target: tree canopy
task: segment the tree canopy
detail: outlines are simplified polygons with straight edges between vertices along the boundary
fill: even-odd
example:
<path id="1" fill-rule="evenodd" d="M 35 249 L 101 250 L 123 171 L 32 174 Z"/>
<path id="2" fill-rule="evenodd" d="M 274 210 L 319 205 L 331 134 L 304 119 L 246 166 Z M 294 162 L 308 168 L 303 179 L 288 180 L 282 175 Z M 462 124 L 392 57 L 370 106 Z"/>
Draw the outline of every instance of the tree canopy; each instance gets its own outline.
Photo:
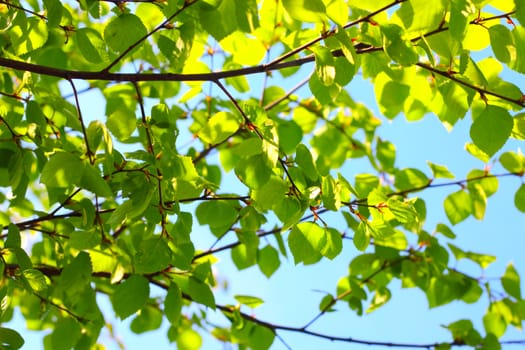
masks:
<path id="1" fill-rule="evenodd" d="M 525 316 L 518 262 L 509 262 L 501 276 L 488 278 L 483 272 L 499 257 L 473 249 L 476 243 L 457 239 L 463 220 L 484 220 L 489 200 L 507 178 L 524 178 L 525 158 L 520 151 L 504 148 L 510 138 L 518 143 L 525 139 L 525 95 L 513 81 L 525 72 L 525 2 L 517 0 L 161 0 L 112 1 L 0 0 L 0 301 L 0 346 L 10 349 L 23 347 L 25 331 L 9 323 L 19 311 L 28 330 L 42 330 L 44 349 L 79 349 L 104 348 L 101 331 L 112 327 L 105 320 L 112 315 L 129 322 L 131 332 L 142 334 L 168 324 L 166 338 L 180 349 L 199 349 L 204 336 L 245 349 L 266 350 L 275 344 L 291 350 L 287 335 L 385 347 L 499 349 L 504 344 L 525 344 L 525 340 L 504 338 L 510 328 L 521 329 Z M 360 338 L 358 327 L 340 334 L 318 330 L 315 326 L 331 313 L 365 318 L 407 288 L 421 291 L 431 308 L 477 303 L 485 310 L 479 320 L 468 314 L 444 325 L 449 339 L 428 339 L 427 343 Z M 321 290 L 310 318 L 289 325 L 257 314 L 257 307 L 265 303 L 258 295 L 234 294 L 223 304 L 217 296 L 228 292 L 228 274 L 219 268 L 219 260 L 227 260 L 237 269 L 269 278 L 289 264 L 313 269 L 321 263 L 344 263 L 348 272 Z M 401 118 L 407 123 L 436 117 L 447 131 L 465 119 L 470 125 L 464 148 L 451 156 L 476 158 L 480 166 L 456 176 L 447 165 L 428 162 L 428 167 L 398 165 L 396 144 L 378 135 L 386 123 Z M 372 82 L 376 107 L 356 99 L 353 90 Z M 520 184 L 506 200 L 525 213 L 525 184 Z M 427 205 L 425 194 L 437 186 L 448 192 L 439 207 Z M 445 212 L 448 223 L 431 220 L 437 211 Z M 467 260 L 478 268 L 462 269 L 458 262 Z"/>

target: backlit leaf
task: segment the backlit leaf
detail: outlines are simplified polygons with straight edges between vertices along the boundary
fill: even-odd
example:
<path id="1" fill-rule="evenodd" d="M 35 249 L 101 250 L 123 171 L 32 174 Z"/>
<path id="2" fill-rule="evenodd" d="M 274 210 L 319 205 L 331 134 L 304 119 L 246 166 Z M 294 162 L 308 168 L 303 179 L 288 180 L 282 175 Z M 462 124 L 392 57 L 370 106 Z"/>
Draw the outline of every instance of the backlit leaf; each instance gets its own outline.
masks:
<path id="1" fill-rule="evenodd" d="M 149 295 L 149 283 L 147 279 L 140 275 L 133 274 L 123 282 L 116 287 L 113 294 L 110 297 L 115 313 L 119 318 L 124 319 L 130 316 L 142 308 L 147 302 Z"/>
<path id="2" fill-rule="evenodd" d="M 251 308 L 255 308 L 263 304 L 264 302 L 263 300 L 257 297 L 252 296 L 240 295 L 235 295 L 234 297 L 240 304 L 245 305 Z"/>
<path id="3" fill-rule="evenodd" d="M 40 181 L 50 187 L 68 187 L 79 182 L 83 175 L 84 171 L 84 163 L 76 156 L 67 152 L 59 152 L 50 157 L 43 170 Z"/>
<path id="4" fill-rule="evenodd" d="M 475 145 L 490 156 L 494 155 L 506 142 L 510 135 L 513 127 L 513 120 L 507 110 L 500 107 L 489 105 L 474 121 L 470 130 L 470 135 Z"/>
<path id="5" fill-rule="evenodd" d="M 471 198 L 467 192 L 461 190 L 456 192 L 455 192 L 446 197 L 444 204 L 445 212 L 450 222 L 454 225 L 466 219 L 472 212 L 472 205 Z"/>
<path id="6" fill-rule="evenodd" d="M 503 287 L 507 293 L 518 300 L 522 299 L 521 298 L 521 293 L 520 278 L 518 272 L 512 264 L 508 264 L 505 272 L 501 279 L 501 284 L 502 282 Z"/>
<path id="7" fill-rule="evenodd" d="M 225 140 L 236 132 L 239 127 L 240 123 L 239 119 L 234 115 L 228 112 L 219 112 L 212 116 L 207 123 L 199 132 L 199 136 L 202 141 L 206 143 L 213 144 L 217 144 Z"/>
<path id="8" fill-rule="evenodd" d="M 319 79 L 322 84 L 328 86 L 333 84 L 335 77 L 336 72 L 334 59 L 329 49 L 323 47 L 319 47 L 315 49 L 314 53 L 316 61 L 316 72 Z"/>
<path id="9" fill-rule="evenodd" d="M 181 317 L 181 313 L 183 304 L 182 296 L 180 288 L 174 283 L 172 283 L 169 288 L 166 297 L 164 301 L 164 312 L 166 316 L 171 323 L 175 325 Z"/>
<path id="10" fill-rule="evenodd" d="M 308 22 L 323 22 L 326 17 L 326 8 L 324 4 L 321 0 L 283 0 L 283 5 L 289 15 L 293 18 L 297 20 Z"/>
<path id="11" fill-rule="evenodd" d="M 268 245 L 258 251 L 257 261 L 260 269 L 267 278 L 271 277 L 275 271 L 279 268 L 280 264 L 279 255 L 277 251 L 274 247 Z"/>
<path id="12" fill-rule="evenodd" d="M 109 47 L 116 52 L 121 52 L 129 48 L 133 44 L 147 34 L 147 30 L 145 26 L 142 22 L 139 17 L 130 13 L 124 13 L 110 21 L 104 30 L 104 38 Z"/>
<path id="13" fill-rule="evenodd" d="M 521 211 L 521 212 L 525 212 L 525 184 L 521 184 L 517 191 L 516 192 L 514 198 L 514 203 L 517 209 Z"/>

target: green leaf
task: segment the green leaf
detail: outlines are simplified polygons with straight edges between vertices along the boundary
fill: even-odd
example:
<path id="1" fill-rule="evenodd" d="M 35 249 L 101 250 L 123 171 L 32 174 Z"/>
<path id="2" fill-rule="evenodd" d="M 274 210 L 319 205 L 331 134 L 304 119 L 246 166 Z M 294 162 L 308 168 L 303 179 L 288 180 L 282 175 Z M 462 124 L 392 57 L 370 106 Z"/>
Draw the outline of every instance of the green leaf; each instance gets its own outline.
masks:
<path id="1" fill-rule="evenodd" d="M 509 49 L 513 55 L 510 57 L 516 59 L 509 61 L 509 67 L 514 70 L 521 73 L 525 73 L 525 58 L 519 54 L 525 50 L 525 28 L 521 26 L 514 26 L 512 31 L 512 35 L 514 40 L 514 45 L 509 47 Z"/>
<path id="2" fill-rule="evenodd" d="M 438 223 L 436 226 L 436 227 L 435 231 L 440 233 L 444 235 L 444 236 L 452 239 L 456 238 L 456 236 L 450 228 L 446 225 L 442 223 Z"/>
<path id="3" fill-rule="evenodd" d="M 388 172 L 393 171 L 395 162 L 396 154 L 396 148 L 394 144 L 388 141 L 383 141 L 382 139 L 378 139 L 376 147 L 376 155 L 377 159 L 380 163 L 383 169 Z"/>
<path id="4" fill-rule="evenodd" d="M 336 76 L 335 62 L 331 52 L 328 48 L 324 47 L 317 47 L 314 51 L 315 60 L 316 66 L 315 70 L 318 77 L 321 83 L 326 86 L 329 86 L 333 84 Z"/>
<path id="5" fill-rule="evenodd" d="M 257 260 L 260 269 L 267 278 L 271 277 L 277 270 L 280 265 L 280 261 L 278 252 L 275 248 L 270 245 L 266 245 L 266 246 L 258 251 Z"/>
<path id="6" fill-rule="evenodd" d="M 91 281 L 92 268 L 90 256 L 84 252 L 80 252 L 69 265 L 65 266 L 60 275 L 60 280 L 59 284 L 64 292 L 69 295 L 73 295 L 76 293 L 81 293 Z"/>
<path id="7" fill-rule="evenodd" d="M 321 254 L 331 260 L 338 256 L 342 250 L 342 237 L 340 232 L 333 228 L 325 228 L 326 242 L 324 247 L 321 251 Z"/>
<path id="8" fill-rule="evenodd" d="M 240 124 L 240 120 L 233 114 L 225 111 L 222 111 L 217 113 L 210 118 L 207 123 L 198 133 L 199 137 L 203 142 L 214 145 L 220 143 L 233 135 L 239 128 Z"/>
<path id="9" fill-rule="evenodd" d="M 222 0 L 218 1 L 212 1 L 216 4 L 212 5 L 203 2 L 200 6 L 199 13 L 200 19 L 200 23 L 206 31 L 212 35 L 217 41 L 221 41 L 222 39 L 238 30 L 245 32 L 252 32 L 259 26 L 258 11 L 256 0 L 237 1 L 235 0 Z"/>
<path id="10" fill-rule="evenodd" d="M 495 312 L 489 311 L 484 315 L 483 320 L 483 324 L 485 329 L 487 333 L 492 334 L 499 338 L 504 334 L 507 328 L 507 323 L 501 314 Z"/>
<path id="11" fill-rule="evenodd" d="M 435 164 L 429 161 L 427 161 L 427 163 L 431 169 L 433 176 L 433 178 L 437 179 L 438 178 L 446 178 L 453 179 L 455 176 L 450 172 L 446 166 L 442 165 Z"/>
<path id="12" fill-rule="evenodd" d="M 508 171 L 512 173 L 521 173 L 524 171 L 525 159 L 520 151 L 519 153 L 512 152 L 506 152 L 501 155 L 499 160 L 502 166 Z"/>
<path id="13" fill-rule="evenodd" d="M 127 49 L 147 34 L 147 29 L 138 16 L 128 13 L 124 13 L 112 19 L 104 29 L 104 38 L 108 46 L 113 50 L 120 53 Z"/>
<path id="14" fill-rule="evenodd" d="M 280 204 L 280 202 L 286 198 L 286 192 L 288 191 L 288 187 L 286 183 L 280 178 L 276 176 L 271 176 L 268 180 L 263 186 L 252 191 L 252 197 L 261 209 L 265 210 L 270 209 Z"/>
<path id="15" fill-rule="evenodd" d="M 422 188 L 429 185 L 430 181 L 428 178 L 421 170 L 413 168 L 406 168 L 399 171 L 395 173 L 395 186 L 400 190 L 406 190 Z"/>
<path id="16" fill-rule="evenodd" d="M 177 348 L 179 350 L 196 350 L 201 349 L 202 339 L 200 335 L 196 331 L 191 328 L 185 328 L 177 334 L 176 340 Z"/>
<path id="17" fill-rule="evenodd" d="M 443 14 L 448 8 L 449 2 L 446 3 L 447 8 L 445 8 L 445 4 L 440 1 L 430 3 L 425 0 L 411 0 L 408 2 L 403 2 L 400 7 L 395 13 L 395 16 L 399 17 L 401 22 L 411 35 L 418 35 L 423 32 L 433 30 L 439 26 L 443 18 Z M 381 6 L 385 6 L 392 3 L 386 0 L 377 1 L 371 0 L 366 0 L 365 3 L 369 3 L 369 9 L 377 10 Z"/>
<path id="18" fill-rule="evenodd" d="M 418 55 L 413 47 L 411 42 L 403 39 L 403 29 L 399 26 L 395 24 L 386 24 L 381 26 L 381 30 L 383 34 L 383 46 L 387 55 L 393 60 L 404 66 L 409 66 L 415 64 L 418 60 Z M 391 91 L 392 95 L 398 92 Z"/>
<path id="19" fill-rule="evenodd" d="M 475 330 L 471 321 L 469 320 L 460 320 L 447 325 L 446 328 L 451 332 L 453 339 L 457 342 L 463 342 L 468 345 L 475 346 L 479 344 L 482 340 L 480 334 Z"/>
<path id="20" fill-rule="evenodd" d="M 244 295 L 234 295 L 234 297 L 240 304 L 245 305 L 251 308 L 255 308 L 263 304 L 264 302 L 263 300 L 257 297 Z"/>
<path id="21" fill-rule="evenodd" d="M 506 142 L 510 135 L 513 127 L 513 120 L 509 113 L 506 109 L 496 106 L 489 105 L 474 121 L 470 130 L 470 135 L 475 145 L 490 156 L 494 155 Z"/>
<path id="22" fill-rule="evenodd" d="M 358 226 L 357 230 L 355 230 L 353 240 L 355 246 L 358 250 L 363 251 L 369 246 L 370 242 L 371 235 L 370 230 L 366 222 L 362 221 L 361 221 Z"/>
<path id="23" fill-rule="evenodd" d="M 319 176 L 315 165 L 313 161 L 313 158 L 308 148 L 303 144 L 298 144 L 296 152 L 296 161 L 299 167 L 304 171 L 306 176 L 313 181 L 317 180 Z"/>
<path id="24" fill-rule="evenodd" d="M 135 272 L 141 274 L 157 273 L 167 268 L 171 262 L 171 252 L 167 244 L 163 238 L 159 236 L 143 240 L 137 250 L 134 257 L 134 262 Z"/>
<path id="25" fill-rule="evenodd" d="M 448 245 L 457 260 L 468 259 L 476 263 L 483 269 L 485 269 L 492 263 L 496 260 L 496 257 L 491 255 L 481 254 L 468 251 L 464 251 L 449 242 Z"/>
<path id="26" fill-rule="evenodd" d="M 322 257 L 320 251 L 323 249 L 325 240 L 324 238 L 323 229 L 316 224 L 309 222 L 304 222 L 296 225 L 292 230 L 288 238 L 288 244 L 294 258 L 295 265 L 302 262 L 306 265 L 318 262 Z"/>
<path id="27" fill-rule="evenodd" d="M 167 318 L 172 325 L 177 325 L 181 317 L 182 308 L 183 304 L 182 294 L 180 288 L 175 283 L 171 283 L 165 298 L 164 301 L 164 312 Z"/>
<path id="28" fill-rule="evenodd" d="M 366 313 L 370 313 L 378 309 L 389 301 L 391 297 L 391 293 L 389 289 L 382 287 L 375 291 L 371 302 L 367 310 L 366 309 Z"/>
<path id="29" fill-rule="evenodd" d="M 107 182 L 103 179 L 98 167 L 85 164 L 84 167 L 82 176 L 79 181 L 76 182 L 79 186 L 92 192 L 96 194 L 101 197 L 112 197 L 113 193 Z"/>
<path id="30" fill-rule="evenodd" d="M 471 143 L 466 143 L 465 148 L 467 151 L 469 153 L 480 160 L 485 163 L 487 163 L 490 161 L 490 157 L 484 152 L 478 148 L 475 144 Z"/>
<path id="31" fill-rule="evenodd" d="M 292 120 L 283 120 L 279 122 L 277 127 L 279 143 L 279 147 L 281 151 L 287 154 L 295 153 L 297 145 L 301 142 L 303 135 L 302 130 L 296 122 Z"/>
<path id="32" fill-rule="evenodd" d="M 318 102 L 324 105 L 332 104 L 337 97 L 341 91 L 341 87 L 337 84 L 332 84 L 328 86 L 323 83 L 320 79 L 318 74 L 312 74 L 309 80 L 309 87 L 311 92 Z"/>
<path id="33" fill-rule="evenodd" d="M 383 71 L 376 75 L 374 82 L 374 90 L 379 108 L 382 114 L 391 119 L 393 118 L 403 111 L 405 102 L 410 94 L 410 87 L 406 85 L 393 80 Z"/>
<path id="34" fill-rule="evenodd" d="M 108 61 L 109 59 L 105 43 L 99 32 L 91 28 L 80 28 L 75 31 L 76 37 L 80 51 L 84 58 L 88 61 L 92 63 L 97 64 Z"/>
<path id="35" fill-rule="evenodd" d="M 418 214 L 412 203 L 409 201 L 402 201 L 394 197 L 390 197 L 387 201 L 387 207 L 391 212 L 394 216 L 396 220 L 402 223 L 410 223 L 418 220 Z"/>
<path id="36" fill-rule="evenodd" d="M 432 104 L 430 106 L 431 110 L 439 117 L 445 127 L 449 130 L 455 125 L 458 120 L 463 118 L 468 111 L 474 95 L 472 91 L 467 90 L 460 85 L 450 80 L 443 80 L 438 86 L 438 92 L 432 100 Z"/>
<path id="37" fill-rule="evenodd" d="M 10 223 L 8 227 L 7 240 L 6 238 L 5 244 L 5 248 L 21 248 L 21 237 L 19 228 L 15 225 L 11 223 Z"/>
<path id="38" fill-rule="evenodd" d="M 21 348 L 24 344 L 25 342 L 22 336 L 16 331 L 12 329 L 3 327 L 0 327 L 0 345 L 2 348 L 11 349 L 17 349 Z"/>
<path id="39" fill-rule="evenodd" d="M 81 336 L 81 326 L 75 319 L 71 318 L 61 318 L 57 323 L 51 336 L 51 344 L 53 345 L 52 349 L 63 350 L 68 350 L 74 348 Z"/>
<path id="40" fill-rule="evenodd" d="M 357 61 L 358 57 L 354 46 L 349 35 L 348 34 L 345 30 L 338 30 L 335 36 L 341 44 L 341 49 L 343 53 L 343 54 L 350 64 L 351 64 L 355 65 Z"/>
<path id="41" fill-rule="evenodd" d="M 76 156 L 67 152 L 58 152 L 51 156 L 49 160 L 45 165 L 43 169 L 40 181 L 48 187 L 69 187 L 79 182 L 84 173 L 84 163 Z"/>
<path id="42" fill-rule="evenodd" d="M 47 41 L 49 32 L 47 28 L 47 23 L 36 16 L 32 16 L 25 21 L 24 25 L 16 25 L 10 27 L 9 34 L 14 50 L 17 55 L 23 55 L 38 49 L 42 47 Z M 25 19 L 25 16 L 21 17 Z"/>
<path id="43" fill-rule="evenodd" d="M 201 225 L 208 225 L 212 228 L 222 229 L 226 230 L 235 222 L 239 214 L 235 207 L 231 201 L 205 201 L 198 206 L 196 210 L 196 216 L 198 220 Z"/>
<path id="44" fill-rule="evenodd" d="M 48 287 L 45 275 L 41 271 L 34 269 L 25 269 L 22 273 L 23 278 L 27 282 L 33 292 L 40 294 L 47 292 Z"/>
<path id="45" fill-rule="evenodd" d="M 56 0 L 44 0 L 44 4 L 47 12 L 47 23 L 49 27 L 59 26 L 61 21 L 64 9 L 60 1 Z"/>
<path id="46" fill-rule="evenodd" d="M 242 243 L 232 249 L 231 254 L 232 259 L 236 267 L 240 270 L 247 268 L 254 265 L 257 261 L 257 251 L 259 243 L 259 239 L 255 232 L 246 231 L 238 233 L 239 241 Z"/>
<path id="47" fill-rule="evenodd" d="M 308 206 L 303 204 L 295 197 L 286 197 L 272 208 L 279 219 L 283 223 L 282 232 L 288 229 L 294 225 L 299 222 Z"/>
<path id="48" fill-rule="evenodd" d="M 514 203 L 517 209 L 522 212 L 525 212 L 525 184 L 521 184 L 517 191 L 516 192 L 514 198 Z"/>
<path id="49" fill-rule="evenodd" d="M 306 265 L 315 263 L 320 260 L 323 256 L 333 259 L 339 254 L 342 248 L 342 238 L 338 231 L 334 229 L 324 229 L 312 222 L 304 222 L 296 225 L 290 234 L 288 240 L 289 247 L 294 257 L 295 264 L 302 262 Z"/>
<path id="50" fill-rule="evenodd" d="M 110 114 L 107 119 L 107 127 L 112 134 L 120 141 L 125 141 L 129 139 L 132 135 L 136 128 L 137 124 L 135 113 L 132 109 L 126 107 L 122 107 L 117 109 Z"/>
<path id="51" fill-rule="evenodd" d="M 322 196 L 323 204 L 325 208 L 330 210 L 337 211 L 341 206 L 340 190 L 338 184 L 331 175 L 322 178 Z"/>
<path id="52" fill-rule="evenodd" d="M 514 62 L 516 59 L 517 53 L 512 34 L 505 26 L 501 24 L 497 24 L 489 28 L 489 32 L 491 44 L 491 47 L 495 55 L 498 60 L 505 63 Z"/>
<path id="53" fill-rule="evenodd" d="M 216 308 L 215 303 L 215 299 L 213 294 L 209 285 L 193 277 L 190 277 L 188 283 L 188 290 L 187 292 L 195 302 L 200 303 L 214 309 Z"/>
<path id="54" fill-rule="evenodd" d="M 457 38 L 457 40 L 463 40 L 467 32 L 469 10 L 470 4 L 465 0 L 451 0 L 450 17 L 450 29 L 451 37 Z"/>
<path id="55" fill-rule="evenodd" d="M 384 223 L 378 223 L 374 222 L 375 220 L 371 222 L 370 229 L 371 234 L 373 238 L 373 241 L 376 246 L 388 247 L 393 248 L 399 250 L 405 250 L 408 246 L 408 241 L 404 233 L 400 230 L 396 230 L 389 225 Z"/>
<path id="56" fill-rule="evenodd" d="M 132 321 L 130 325 L 131 331 L 137 334 L 139 334 L 158 329 L 161 326 L 163 318 L 163 313 L 158 308 L 148 305 L 146 307 L 142 308 L 140 312 Z"/>
<path id="57" fill-rule="evenodd" d="M 149 296 L 149 283 L 147 279 L 140 275 L 133 274 L 127 279 L 116 287 L 113 293 L 110 297 L 110 299 L 116 314 L 119 318 L 124 319 L 135 313 L 145 305 Z"/>
<path id="58" fill-rule="evenodd" d="M 461 286 L 449 276 L 444 276 L 440 277 L 431 277 L 429 285 L 426 291 L 429 307 L 432 308 L 444 305 L 449 303 L 458 298 L 461 293 Z"/>
<path id="59" fill-rule="evenodd" d="M 243 160 L 236 166 L 235 171 L 236 174 L 241 180 L 247 186 L 252 189 L 259 189 L 265 185 L 270 178 L 273 173 L 271 168 L 267 163 L 267 157 L 262 154 L 258 154 Z"/>
<path id="60" fill-rule="evenodd" d="M 471 198 L 466 191 L 461 190 L 451 194 L 447 196 L 444 202 L 444 206 L 446 215 L 450 222 L 454 225 L 466 219 L 470 215 L 472 214 L 472 203 Z"/>
<path id="61" fill-rule="evenodd" d="M 285 9 L 290 16 L 295 19 L 300 21 L 309 22 L 324 22 L 326 19 L 326 8 L 324 4 L 321 0 L 283 0 L 282 2 Z"/>
<path id="62" fill-rule="evenodd" d="M 518 300 L 522 299 L 521 298 L 521 294 L 520 279 L 518 272 L 513 265 L 514 264 L 509 264 L 507 267 L 505 272 L 501 279 L 501 282 L 505 291 L 511 296 Z"/>

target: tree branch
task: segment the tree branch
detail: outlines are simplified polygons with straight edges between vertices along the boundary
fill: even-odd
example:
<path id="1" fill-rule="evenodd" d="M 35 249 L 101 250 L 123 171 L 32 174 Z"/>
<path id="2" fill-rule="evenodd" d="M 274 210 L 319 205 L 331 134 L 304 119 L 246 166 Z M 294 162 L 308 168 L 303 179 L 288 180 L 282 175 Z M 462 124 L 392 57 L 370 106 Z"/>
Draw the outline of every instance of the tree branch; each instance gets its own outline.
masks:
<path id="1" fill-rule="evenodd" d="M 468 345 L 463 342 L 457 341 L 448 342 L 422 343 L 386 342 L 362 339 L 351 337 L 336 336 L 320 332 L 308 330 L 303 327 L 294 327 L 273 323 L 259 319 L 254 316 L 238 311 L 238 314 L 244 319 L 248 321 L 271 330 L 275 335 L 279 331 L 283 331 L 302 334 L 322 339 L 341 342 L 393 348 L 433 349 L 439 346 L 462 347 Z M 50 278 L 61 274 L 62 269 L 57 267 L 46 265 L 42 265 L 33 267 Z M 149 282 L 164 290 L 168 290 L 169 285 L 162 281 L 154 278 L 161 275 L 165 272 L 160 270 L 160 272 L 144 275 Z M 237 312 L 236 307 L 217 304 L 214 306 L 224 313 L 229 314 Z M 92 277 L 111 279 L 111 273 L 109 272 L 102 271 L 92 273 Z M 502 341 L 501 344 L 517 345 L 521 345 L 525 344 L 525 339 L 521 340 L 516 340 Z M 194 302 L 193 298 L 183 292 L 182 297 L 187 301 Z M 19 265 L 7 265 L 6 269 L 18 269 Z M 122 279 L 127 279 L 131 274 L 125 273 Z"/>

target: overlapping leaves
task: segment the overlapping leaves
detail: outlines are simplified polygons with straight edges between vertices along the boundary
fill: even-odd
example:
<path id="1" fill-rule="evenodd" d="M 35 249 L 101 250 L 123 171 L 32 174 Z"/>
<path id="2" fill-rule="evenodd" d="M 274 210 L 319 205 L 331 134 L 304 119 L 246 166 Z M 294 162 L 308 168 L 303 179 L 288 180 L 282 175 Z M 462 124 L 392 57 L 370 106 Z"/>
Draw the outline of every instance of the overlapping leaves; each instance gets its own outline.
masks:
<path id="1" fill-rule="evenodd" d="M 138 334 L 159 328 L 165 316 L 171 324 L 167 337 L 182 349 L 197 349 L 202 340 L 192 326 L 205 323 L 207 309 L 220 309 L 232 325 L 228 328 L 216 327 L 212 332 L 217 338 L 254 349 L 269 349 L 279 328 L 242 313 L 240 307 L 256 307 L 262 300 L 254 296 L 237 295 L 238 307 L 216 305 L 214 254 L 229 249 L 232 262 L 240 270 L 256 265 L 270 279 L 290 252 L 294 263 L 308 265 L 337 258 L 345 248 L 343 242 L 349 236 L 360 253 L 350 261 L 349 275 L 339 281 L 335 294 L 323 296 L 319 318 L 341 300 L 357 313 L 374 311 L 391 300 L 391 280 L 400 279 L 404 287 L 420 287 L 432 308 L 455 301 L 476 302 L 483 291 L 478 280 L 449 267 L 450 260 L 469 260 L 485 270 L 495 258 L 440 241 L 456 238 L 447 225 L 439 223 L 432 234 L 426 231 L 426 203 L 411 194 L 435 186 L 461 185 L 445 196 L 443 211 L 453 226 L 471 217 L 484 219 L 489 197 L 498 190 L 498 179 L 487 170 L 473 170 L 458 182 L 446 166 L 429 162 L 430 172 L 411 166 L 398 167 L 396 145 L 375 135 L 382 119 L 354 100 L 348 86 L 359 73 L 372 81 L 379 112 L 390 120 L 401 114 L 413 122 L 434 113 L 448 130 L 471 115 L 469 152 L 487 163 L 504 148 L 509 138 L 525 139 L 523 116 L 512 114 L 523 107 L 523 92 L 500 74 L 504 66 L 518 73 L 524 73 L 524 38 L 522 5 L 516 2 L 491 1 L 499 16 L 485 13 L 487 1 L 355 1 L 329 0 L 237 1 L 231 0 L 171 1 L 130 5 L 81 0 L 78 8 L 58 1 L 1 4 L 1 56 L 8 60 L 37 64 L 28 68 L 1 69 L 0 185 L 7 189 L 0 197 L 7 209 L 0 217 L 7 234 L 2 248 L 0 293 L 22 309 L 32 328 L 55 327 L 44 343 L 53 348 L 94 347 L 103 323 L 95 293 L 108 294 L 116 315 L 123 320 L 133 316 L 130 329 Z M 446 325 L 455 343 L 494 349 L 509 325 L 520 327 L 524 316 L 518 269 L 509 264 L 500 280 L 505 297 L 491 302 L 483 319 L 484 336 L 467 319 Z M 79 100 L 78 80 L 89 81 L 85 91 L 101 91 L 106 103 L 101 116 Z M 503 169 L 516 176 L 523 176 L 525 160 L 520 152 L 504 152 L 498 159 Z M 305 72 L 297 67 L 313 61 L 312 74 L 300 84 L 308 84 L 309 92 L 286 91 L 281 86 Z M 20 348 L 24 342 L 17 331 L 1 327 L 1 345 Z M 211 233 L 216 244 L 202 252 L 199 224 Z M 25 229 L 42 234 L 27 251 L 21 246 Z M 518 210 L 525 211 L 525 186 L 520 185 L 513 199 Z M 496 58 L 477 61 L 471 53 L 490 47 Z M 364 159 L 370 170 L 352 168 L 356 176 L 347 176 L 347 164 Z M 346 226 L 342 230 L 328 214 L 344 215 Z M 8 321 L 12 307 L 2 301 L 1 316 Z M 267 73 L 267 80 L 260 85 L 249 73 Z M 72 86 L 72 98 L 64 97 L 62 80 Z M 153 297 L 152 284 L 166 291 L 160 298 Z M 109 75 L 108 71 L 136 73 L 124 76 Z M 283 79 L 268 87 L 273 75 Z M 200 312 L 189 315 L 192 303 Z M 257 67 L 267 55 L 269 64 Z M 165 72 L 191 74 L 176 77 Z M 179 138 L 193 139 L 184 146 Z"/>

